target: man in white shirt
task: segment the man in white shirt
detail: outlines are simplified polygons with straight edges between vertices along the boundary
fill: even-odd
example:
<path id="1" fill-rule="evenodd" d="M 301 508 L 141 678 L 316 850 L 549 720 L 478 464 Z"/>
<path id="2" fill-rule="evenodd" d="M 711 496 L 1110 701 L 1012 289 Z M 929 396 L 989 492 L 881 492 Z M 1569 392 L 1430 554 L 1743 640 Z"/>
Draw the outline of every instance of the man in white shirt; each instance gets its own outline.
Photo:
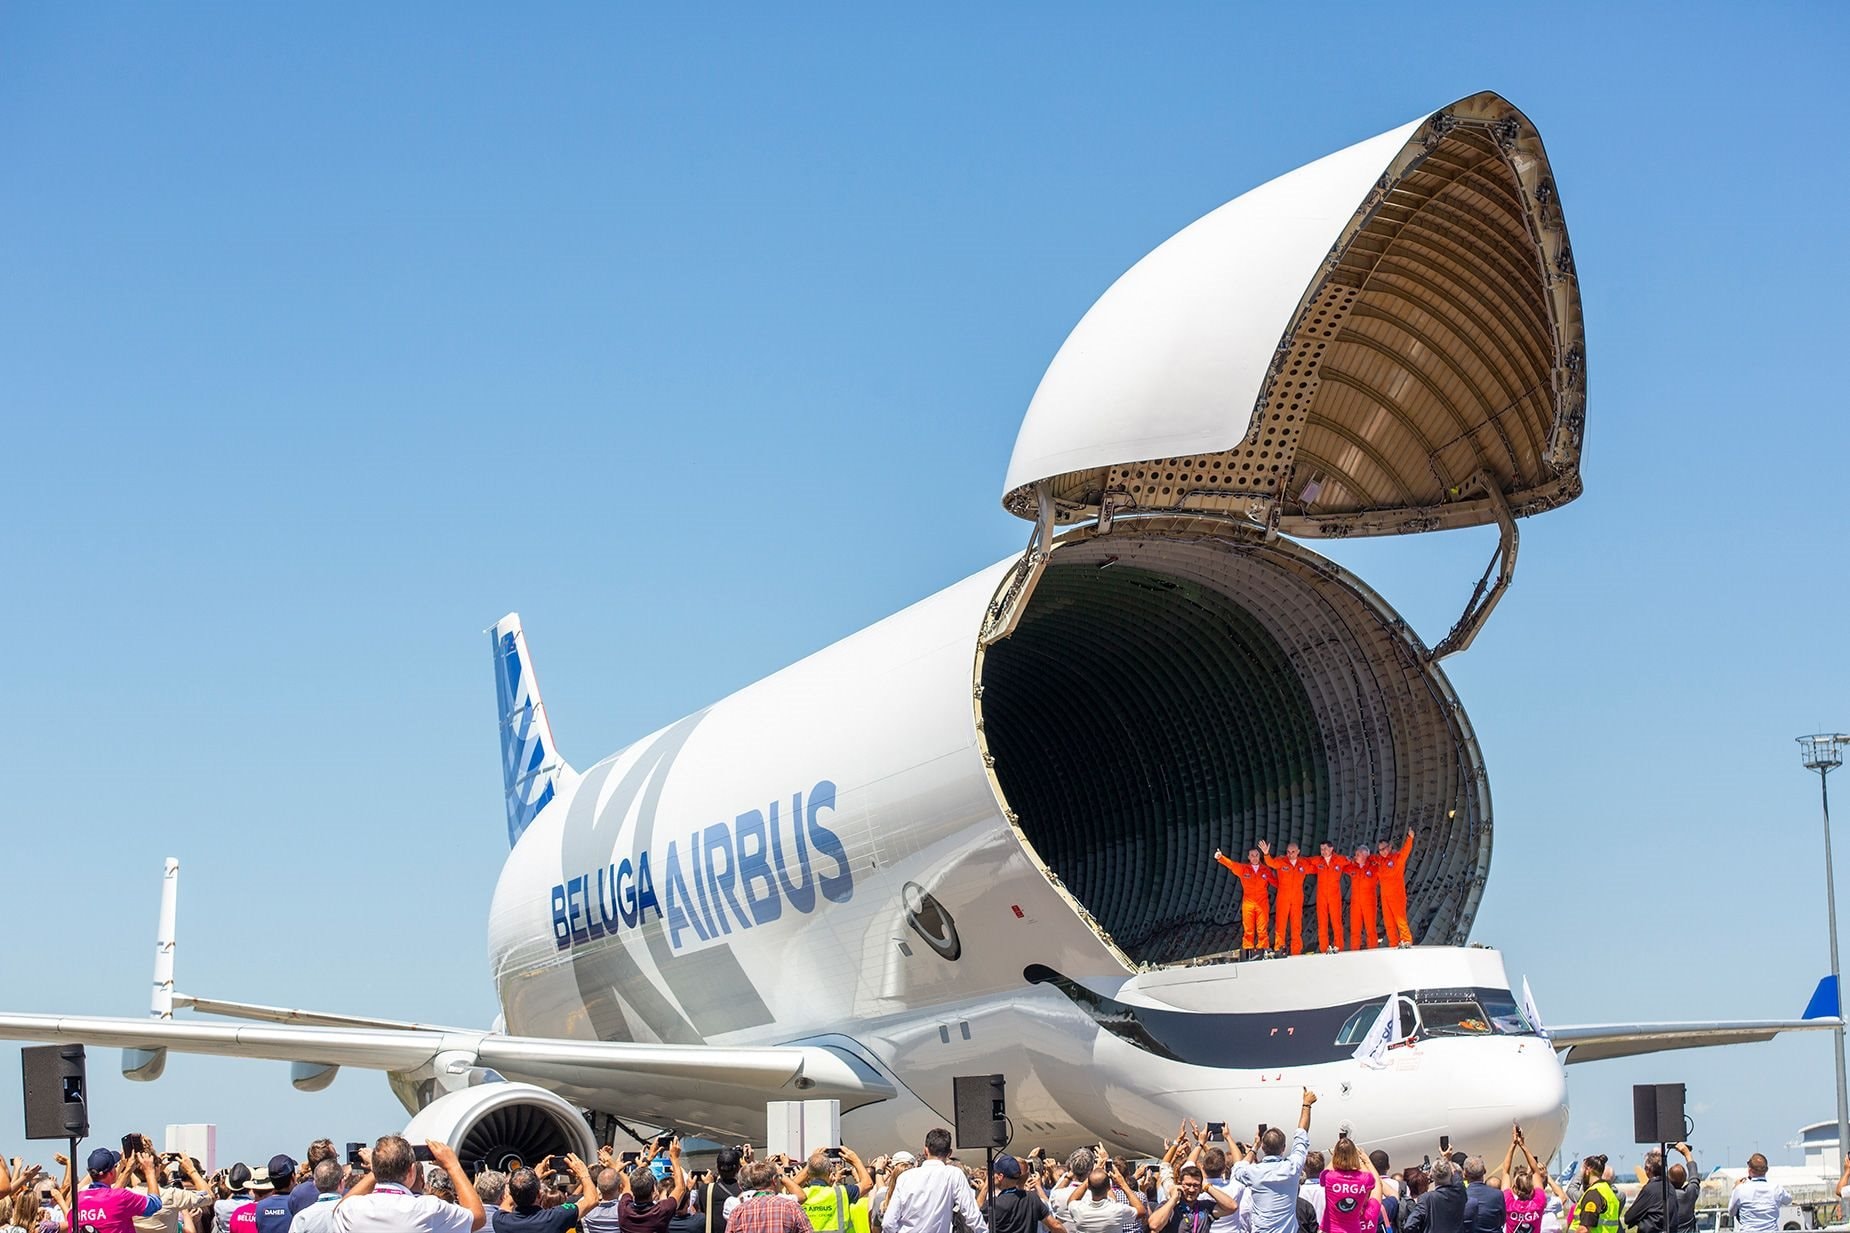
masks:
<path id="1" fill-rule="evenodd" d="M 1065 1162 L 1065 1172 L 1070 1181 L 1054 1187 L 1047 1195 L 1049 1206 L 1057 1211 L 1065 1206 L 1071 1196 L 1082 1191 L 1095 1159 L 1095 1151 L 1091 1148 L 1079 1148 L 1069 1154 Z"/>
<path id="2" fill-rule="evenodd" d="M 341 1199 L 340 1186 L 344 1171 L 342 1163 L 337 1158 L 329 1157 L 321 1160 L 314 1167 L 312 1178 L 316 1191 L 316 1200 L 293 1216 L 288 1233 L 331 1233 L 334 1207 Z"/>
<path id="3" fill-rule="evenodd" d="M 1299 1196 L 1309 1202 L 1317 1218 L 1318 1227 L 1322 1227 L 1327 1196 L 1321 1182 L 1321 1175 L 1326 1166 L 1326 1158 L 1322 1152 L 1312 1151 L 1306 1155 L 1299 1191 Z"/>
<path id="4" fill-rule="evenodd" d="M 971 1186 L 962 1171 L 950 1165 L 951 1136 L 948 1130 L 936 1127 L 925 1135 L 925 1161 L 900 1175 L 885 1206 L 882 1233 L 951 1233 L 953 1214 L 961 1218 L 961 1233 L 987 1233 L 987 1224 L 975 1200 Z"/>
<path id="5" fill-rule="evenodd" d="M 1780 1208 L 1791 1203 L 1791 1197 L 1785 1189 L 1767 1179 L 1768 1162 L 1764 1155 L 1755 1152 L 1748 1160 L 1748 1176 L 1735 1186 L 1729 1201 L 1729 1212 L 1736 1233 L 1777 1233 L 1780 1227 Z"/>
<path id="6" fill-rule="evenodd" d="M 456 1205 L 422 1192 L 423 1170 L 410 1144 L 400 1135 L 380 1137 L 371 1152 L 371 1173 L 357 1183 L 334 1207 L 330 1225 L 332 1233 L 474 1233 L 486 1224 L 487 1215 L 479 1197 L 456 1155 L 446 1144 L 433 1140 L 426 1143 L 433 1161 L 449 1174 L 458 1193 Z"/>
<path id="7" fill-rule="evenodd" d="M 1142 1201 L 1108 1157 L 1099 1153 L 1083 1185 L 1069 1192 L 1054 1215 L 1061 1224 L 1077 1233 L 1118 1233 L 1136 1228 L 1137 1222 L 1147 1219 L 1148 1213 Z"/>

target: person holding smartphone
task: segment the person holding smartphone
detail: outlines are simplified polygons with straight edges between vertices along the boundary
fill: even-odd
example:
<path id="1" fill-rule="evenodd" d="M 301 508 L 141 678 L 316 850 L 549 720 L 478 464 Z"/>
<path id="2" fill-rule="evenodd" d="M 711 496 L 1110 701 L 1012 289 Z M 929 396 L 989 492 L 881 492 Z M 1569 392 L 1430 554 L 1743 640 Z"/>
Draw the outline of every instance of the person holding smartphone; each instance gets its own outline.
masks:
<path id="1" fill-rule="evenodd" d="M 668 1140 L 669 1175 L 666 1186 L 659 1180 L 656 1171 L 645 1163 L 634 1168 L 627 1177 L 627 1191 L 619 1197 L 617 1212 L 621 1233 L 663 1233 L 687 1194 L 687 1185 L 681 1162 L 681 1146 L 678 1136 Z"/>
<path id="2" fill-rule="evenodd" d="M 381 1136 L 371 1151 L 371 1172 L 357 1181 L 347 1195 L 335 1204 L 331 1223 L 332 1233 L 475 1233 L 487 1224 L 487 1214 L 479 1196 L 450 1146 L 434 1140 L 427 1144 L 432 1160 L 449 1173 L 457 1192 L 457 1204 L 450 1204 L 422 1192 L 423 1169 L 411 1144 L 400 1135 Z"/>
<path id="3" fill-rule="evenodd" d="M 691 1193 L 691 1211 L 700 1218 L 702 1233 L 726 1233 L 728 1216 L 743 1190 L 740 1176 L 744 1160 L 744 1152 L 735 1146 L 719 1149 L 715 1159 L 715 1175 L 694 1187 Z"/>
<path id="4" fill-rule="evenodd" d="M 816 1233 L 832 1233 L 849 1230 L 849 1209 L 865 1194 L 872 1189 L 873 1181 L 861 1159 L 851 1148 L 843 1147 L 812 1152 L 807 1159 L 803 1176 L 800 1181 L 803 1207 Z M 840 1161 L 846 1161 L 852 1172 L 852 1180 L 843 1180 Z"/>
<path id="5" fill-rule="evenodd" d="M 1191 1162 L 1182 1164 L 1175 1174 L 1175 1186 L 1164 1201 L 1150 1212 L 1147 1222 L 1152 1233 L 1207 1233 L 1215 1219 L 1231 1216 L 1237 1211 L 1237 1199 L 1219 1188 L 1208 1184 L 1202 1166 Z"/>
<path id="6" fill-rule="evenodd" d="M 90 1185 L 76 1193 L 71 1219 L 74 1226 L 97 1233 L 133 1233 L 135 1219 L 156 1214 L 162 1206 L 158 1193 L 159 1186 L 152 1154 L 140 1151 L 129 1161 L 149 1192 L 144 1194 L 116 1186 L 120 1167 L 124 1162 L 123 1155 L 111 1149 L 99 1147 L 91 1152 L 87 1162 Z"/>
<path id="7" fill-rule="evenodd" d="M 1251 1233 L 1297 1233 L 1297 1201 L 1304 1163 L 1309 1150 L 1309 1130 L 1316 1093 L 1304 1087 L 1296 1130 L 1288 1140 L 1282 1128 L 1261 1126 L 1247 1154 L 1247 1159 L 1233 1168 L 1231 1178 L 1243 1187 L 1238 1201 L 1249 1206 Z"/>
<path id="8" fill-rule="evenodd" d="M 156 1195 L 161 1199 L 162 1211 L 136 1219 L 136 1228 L 143 1233 L 177 1233 L 183 1215 L 209 1208 L 213 1202 L 209 1184 L 189 1158 L 178 1152 L 154 1157 L 157 1188 L 148 1192 L 140 1179 L 129 1179 L 127 1188 Z M 123 1138 L 134 1144 L 136 1152 L 151 1151 L 151 1142 L 146 1135 L 132 1134 Z"/>
<path id="9" fill-rule="evenodd" d="M 519 1169 L 510 1176 L 507 1188 L 507 1201 L 494 1216 L 494 1233 L 560 1233 L 583 1224 L 580 1208 L 592 1205 L 598 1192 L 586 1164 L 575 1155 L 567 1154 L 561 1157 L 549 1157 L 541 1161 L 538 1169 Z M 553 1174 L 555 1161 L 561 1163 L 573 1174 L 579 1188 L 577 1201 L 565 1201 L 550 1207 L 542 1196 L 542 1179 Z"/>
<path id="10" fill-rule="evenodd" d="M 1120 1170 L 1101 1145 L 1094 1153 L 1093 1164 L 1082 1187 L 1069 1193 L 1064 1203 L 1054 1214 L 1059 1224 L 1076 1233 L 1116 1233 L 1148 1219 L 1148 1211 L 1141 1198 L 1124 1178 Z"/>

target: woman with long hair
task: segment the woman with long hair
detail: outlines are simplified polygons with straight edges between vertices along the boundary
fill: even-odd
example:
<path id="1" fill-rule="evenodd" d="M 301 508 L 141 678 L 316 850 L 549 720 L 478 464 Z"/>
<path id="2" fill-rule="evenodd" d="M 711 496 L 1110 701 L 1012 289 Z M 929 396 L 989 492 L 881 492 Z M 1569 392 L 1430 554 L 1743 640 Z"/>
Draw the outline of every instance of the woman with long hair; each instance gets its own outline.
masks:
<path id="1" fill-rule="evenodd" d="M 1322 1171 L 1319 1179 L 1325 1191 L 1324 1213 L 1320 1228 L 1326 1233 L 1369 1233 L 1380 1226 L 1381 1181 L 1369 1156 L 1361 1151 L 1347 1133 L 1342 1133 L 1330 1151 L 1330 1167 Z"/>
<path id="2" fill-rule="evenodd" d="M 38 1188 L 34 1186 L 16 1187 L 6 1204 L 7 1216 L 4 1226 L 0 1226 L 0 1233 L 37 1233 L 42 1217 L 41 1202 Z"/>
<path id="3" fill-rule="evenodd" d="M 1529 1152 L 1519 1126 L 1514 1126 L 1511 1141 L 1499 1171 L 1499 1177 L 1503 1179 L 1506 1208 L 1506 1233 L 1539 1233 L 1551 1190 L 1566 1207 L 1566 1197 L 1554 1180 Z M 1511 1167 L 1517 1151 L 1522 1153 L 1524 1163 Z"/>

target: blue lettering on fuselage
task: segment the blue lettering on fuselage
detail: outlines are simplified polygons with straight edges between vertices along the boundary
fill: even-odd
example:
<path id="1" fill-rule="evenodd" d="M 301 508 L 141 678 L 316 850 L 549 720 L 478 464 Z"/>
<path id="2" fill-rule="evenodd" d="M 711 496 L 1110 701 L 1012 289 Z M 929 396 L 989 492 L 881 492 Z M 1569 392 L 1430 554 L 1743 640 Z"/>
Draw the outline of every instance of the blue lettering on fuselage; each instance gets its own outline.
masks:
<path id="1" fill-rule="evenodd" d="M 841 838 L 825 823 L 836 808 L 836 784 L 825 779 L 787 801 L 772 800 L 764 810 L 753 809 L 672 840 L 653 859 L 663 887 L 658 900 L 649 851 L 640 851 L 595 870 L 569 877 L 551 889 L 551 919 L 556 949 L 564 950 L 644 926 L 651 918 L 665 926 L 672 950 L 777 921 L 787 907 L 798 915 L 814 912 L 818 899 L 845 904 L 853 895 L 852 871 Z"/>

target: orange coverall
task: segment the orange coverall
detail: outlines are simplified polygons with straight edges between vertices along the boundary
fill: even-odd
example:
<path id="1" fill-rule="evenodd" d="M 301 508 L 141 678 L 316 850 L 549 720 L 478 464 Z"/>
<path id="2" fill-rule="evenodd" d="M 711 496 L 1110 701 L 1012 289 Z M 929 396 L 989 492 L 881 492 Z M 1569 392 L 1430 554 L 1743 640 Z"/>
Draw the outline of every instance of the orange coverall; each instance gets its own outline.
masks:
<path id="1" fill-rule="evenodd" d="M 1350 879 L 1350 901 L 1351 949 L 1375 948 L 1377 944 L 1375 931 L 1378 876 L 1375 857 L 1367 855 L 1361 863 L 1346 859 L 1341 862 Z"/>
<path id="2" fill-rule="evenodd" d="M 1412 937 L 1406 913 L 1406 890 L 1404 878 L 1405 865 L 1414 845 L 1414 835 L 1409 832 L 1399 850 L 1385 855 L 1377 854 L 1372 858 L 1378 874 L 1381 913 L 1387 937 L 1387 945 L 1394 946 L 1402 942 L 1411 944 Z"/>
<path id="3" fill-rule="evenodd" d="M 1265 864 L 1250 865 L 1236 862 L 1223 854 L 1216 858 L 1241 881 L 1242 889 L 1242 935 L 1244 949 L 1265 949 L 1270 947 L 1268 927 L 1269 910 L 1267 886 L 1277 884 L 1278 879 Z"/>
<path id="4" fill-rule="evenodd" d="M 1318 945 L 1320 951 L 1341 950 L 1344 941 L 1342 879 L 1345 862 L 1341 855 L 1333 855 L 1327 859 L 1320 855 L 1306 861 L 1317 874 L 1316 895 Z"/>
<path id="5" fill-rule="evenodd" d="M 1264 862 L 1276 875 L 1278 888 L 1274 911 L 1274 936 L 1282 949 L 1288 938 L 1290 954 L 1302 954 L 1304 879 L 1313 872 L 1312 862 L 1301 856 L 1295 859 L 1264 856 Z"/>

